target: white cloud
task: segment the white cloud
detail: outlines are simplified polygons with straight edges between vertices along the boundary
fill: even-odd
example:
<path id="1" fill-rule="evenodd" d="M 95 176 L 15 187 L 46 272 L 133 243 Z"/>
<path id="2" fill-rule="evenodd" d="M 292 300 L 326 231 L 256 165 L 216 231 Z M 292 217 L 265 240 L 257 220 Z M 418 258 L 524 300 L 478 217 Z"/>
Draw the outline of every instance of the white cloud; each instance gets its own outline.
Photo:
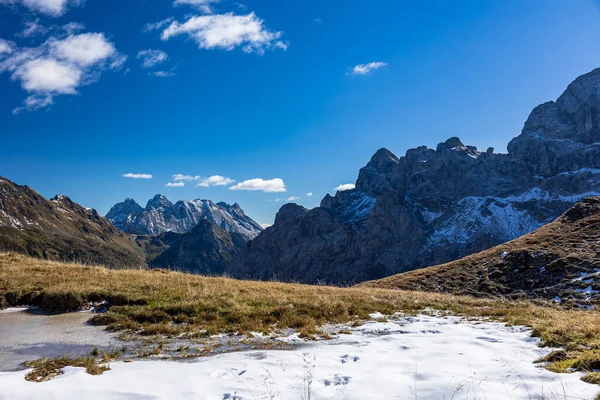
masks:
<path id="1" fill-rule="evenodd" d="M 174 19 L 175 18 L 171 17 L 158 22 L 150 23 L 146 23 L 141 31 L 145 32 L 149 32 L 159 30 L 171 23 Z"/>
<path id="2" fill-rule="evenodd" d="M 114 45 L 105 38 L 104 34 L 100 33 L 86 33 L 84 34 L 72 35 L 62 40 L 51 39 L 49 42 L 51 53 L 59 59 L 63 59 L 74 64 L 86 67 L 107 59 L 114 55 L 116 52 Z"/>
<path id="3" fill-rule="evenodd" d="M 225 186 L 233 183 L 236 181 L 229 178 L 223 176 L 217 175 L 216 175 L 206 178 L 201 178 L 199 183 L 196 185 L 200 187 L 221 186 Z"/>
<path id="4" fill-rule="evenodd" d="M 271 32 L 265 28 L 263 20 L 259 18 L 253 13 L 246 15 L 236 15 L 229 13 L 224 14 L 193 16 L 183 23 L 176 21 L 172 22 L 162 33 L 161 38 L 166 41 L 175 36 L 186 35 L 195 40 L 201 49 L 220 49 L 229 51 L 241 46 L 243 51 L 248 53 L 255 52 L 262 54 L 267 49 L 287 49 L 287 45 L 279 39 L 283 32 Z"/>
<path id="5" fill-rule="evenodd" d="M 60 94 L 75 94 L 78 85 L 82 78 L 82 71 L 71 64 L 51 58 L 36 58 L 25 63 L 14 72 L 13 78 L 20 80 L 22 86 L 26 91 L 31 92 L 53 93 Z"/>
<path id="6" fill-rule="evenodd" d="M 350 183 L 346 184 L 344 184 L 340 185 L 333 189 L 333 191 L 338 192 L 344 191 L 351 190 L 355 188 L 355 185 Z"/>
<path id="7" fill-rule="evenodd" d="M 165 185 L 167 187 L 184 187 L 185 185 L 185 183 L 181 181 L 179 182 L 170 182 Z"/>
<path id="8" fill-rule="evenodd" d="M 7 55 L 13 52 L 15 47 L 15 43 L 0 38 L 0 57 Z M 1 62 L 1 57 L 0 60 Z"/>
<path id="9" fill-rule="evenodd" d="M 17 36 L 24 37 L 31 37 L 39 35 L 45 35 L 49 30 L 40 23 L 40 18 L 36 18 L 38 19 L 23 22 L 25 27 L 21 32 L 17 34 Z"/>
<path id="10" fill-rule="evenodd" d="M 81 23 L 71 22 L 62 26 L 62 28 L 69 36 L 79 32 L 85 29 L 85 25 Z"/>
<path id="11" fill-rule="evenodd" d="M 260 191 L 272 193 L 279 192 L 286 192 L 287 190 L 286 186 L 283 180 L 279 178 L 272 179 L 268 180 L 264 180 L 260 178 L 256 178 L 241 182 L 229 188 L 232 190 L 256 191 Z"/>
<path id="12" fill-rule="evenodd" d="M 58 17 L 64 14 L 69 6 L 79 6 L 84 4 L 84 0 L 0 0 L 0 5 L 22 5 L 28 8 L 30 11 L 42 13 L 52 17 Z"/>
<path id="13" fill-rule="evenodd" d="M 153 176 L 150 174 L 144 174 L 130 173 L 126 173 L 128 174 L 124 174 L 123 177 L 133 179 L 152 179 Z"/>
<path id="14" fill-rule="evenodd" d="M 101 33 L 71 34 L 64 38 L 51 37 L 40 46 L 31 48 L 17 48 L 9 42 L 0 40 L 0 73 L 7 72 L 11 74 L 11 78 L 20 82 L 22 87 L 28 94 L 23 106 L 15 109 L 13 113 L 18 113 L 24 110 L 33 110 L 51 105 L 55 96 L 66 94 L 77 94 L 79 87 L 90 84 L 96 81 L 104 70 L 120 68 L 127 58 L 116 51 L 114 45 Z"/>
<path id="15" fill-rule="evenodd" d="M 313 194 L 314 193 L 310 192 L 305 195 L 309 197 L 313 196 Z"/>
<path id="16" fill-rule="evenodd" d="M 373 71 L 383 67 L 387 66 L 387 63 L 383 62 L 369 62 L 371 63 L 355 65 L 352 69 L 352 75 L 367 75 L 371 73 Z"/>
<path id="17" fill-rule="evenodd" d="M 200 178 L 199 176 L 195 176 L 180 174 L 177 174 L 173 175 L 173 180 L 176 181 L 188 181 L 199 180 Z"/>
<path id="18" fill-rule="evenodd" d="M 211 14 L 213 11 L 211 4 L 220 2 L 220 0 L 175 0 L 174 3 L 175 6 L 182 5 L 190 5 L 207 14 Z"/>
<path id="19" fill-rule="evenodd" d="M 139 51 L 137 55 L 137 59 L 142 59 L 142 68 L 151 68 L 158 64 L 165 62 L 168 58 L 167 53 L 161 50 L 153 49 L 149 49 L 145 50 Z"/>
<path id="20" fill-rule="evenodd" d="M 292 196 L 288 198 L 287 197 L 287 201 L 296 201 L 300 199 L 301 198 L 296 196 Z"/>
<path id="21" fill-rule="evenodd" d="M 174 72 L 170 71 L 154 71 L 152 72 L 151 72 L 147 75 L 154 76 L 164 78 L 168 78 L 173 77 L 178 75 Z"/>

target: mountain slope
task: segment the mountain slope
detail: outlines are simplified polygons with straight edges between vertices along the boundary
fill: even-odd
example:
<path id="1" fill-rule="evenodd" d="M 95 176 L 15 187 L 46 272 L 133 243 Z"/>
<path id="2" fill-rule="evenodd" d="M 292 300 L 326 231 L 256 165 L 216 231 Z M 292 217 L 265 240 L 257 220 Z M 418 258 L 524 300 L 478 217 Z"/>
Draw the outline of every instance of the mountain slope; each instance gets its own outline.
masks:
<path id="1" fill-rule="evenodd" d="M 495 295 L 518 297 L 540 297 L 585 305 L 598 302 L 600 297 L 600 196 L 585 199 L 571 208 L 556 220 L 525 236 L 485 251 L 442 265 L 409 272 L 362 284 L 359 286 L 394 289 L 415 290 L 484 296 Z"/>
<path id="2" fill-rule="evenodd" d="M 114 267 L 139 266 L 144 264 L 143 253 L 131 238 L 117 229 L 106 219 L 101 216 L 93 209 L 87 209 L 73 202 L 67 197 L 58 195 L 49 201 L 27 186 L 20 186 L 4 178 L 0 178 L 0 251 L 14 251 L 42 258 L 53 260 L 97 263 Z"/>
<path id="3" fill-rule="evenodd" d="M 128 198 L 123 202 L 112 207 L 106 217 L 113 222 L 115 226 L 125 232 L 138 235 L 159 235 L 166 232 L 186 233 L 196 226 L 200 221 L 207 219 L 224 230 L 242 235 L 246 241 L 255 238 L 262 230 L 261 226 L 245 214 L 238 204 L 230 205 L 223 203 L 215 203 L 209 200 L 195 200 L 179 201 L 174 204 L 163 195 L 157 194 L 153 199 L 149 200 L 145 208 L 143 208 L 133 200 Z"/>
<path id="4" fill-rule="evenodd" d="M 277 278 L 285 281 L 343 283 L 360 282 L 458 259 L 519 237 L 555 219 L 576 202 L 587 196 L 600 194 L 600 68 L 576 79 L 556 101 L 543 104 L 534 109 L 524 126 L 522 133 L 508 144 L 508 154 L 495 154 L 492 148 L 482 153 L 473 146 L 464 145 L 458 138 L 451 138 L 432 149 L 423 146 L 408 150 L 404 157 L 398 157 L 386 149 L 379 150 L 359 173 L 355 189 L 325 196 L 318 208 L 308 210 L 296 205 L 287 205 L 281 208 L 274 224 L 246 246 L 233 260 L 226 272 L 241 278 L 268 279 Z"/>
<path id="5" fill-rule="evenodd" d="M 168 232 L 152 237 L 139 236 L 136 240 L 141 247 L 146 251 L 149 266 L 155 268 L 166 268 L 206 275 L 213 275 L 223 273 L 225 266 L 247 241 L 241 234 L 227 232 L 205 218 L 198 225 L 188 232 L 183 234 Z"/>

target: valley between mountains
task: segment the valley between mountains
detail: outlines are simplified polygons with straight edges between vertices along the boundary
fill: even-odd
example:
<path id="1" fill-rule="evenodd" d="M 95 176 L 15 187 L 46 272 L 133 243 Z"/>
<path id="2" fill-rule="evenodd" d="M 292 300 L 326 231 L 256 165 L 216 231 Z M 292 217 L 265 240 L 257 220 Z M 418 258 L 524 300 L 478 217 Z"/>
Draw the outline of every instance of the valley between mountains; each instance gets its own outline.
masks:
<path id="1" fill-rule="evenodd" d="M 293 203 L 281 207 L 272 226 L 264 229 L 237 205 L 204 199 L 171 201 L 159 193 L 143 207 L 130 197 L 112 207 L 105 217 L 60 194 L 48 200 L 31 188 L 0 177 L 0 310 L 0 330 L 7 344 L 0 345 L 0 399 L 56 398 L 139 399 L 345 399 L 386 398 L 427 399 L 600 399 L 600 214 L 600 68 L 575 79 L 557 100 L 544 103 L 532 110 L 520 134 L 510 141 L 507 153 L 476 149 L 454 136 L 432 148 L 421 146 L 398 156 L 387 149 L 379 149 L 359 172 L 355 188 L 325 195 L 319 207 L 310 210 Z M 85 330 L 80 323 L 68 332 L 41 327 L 54 315 L 87 312 Z M 104 332 L 95 346 L 77 336 L 91 332 Z M 15 331 L 37 332 L 25 341 Z M 55 332 L 45 339 L 43 329 Z"/>

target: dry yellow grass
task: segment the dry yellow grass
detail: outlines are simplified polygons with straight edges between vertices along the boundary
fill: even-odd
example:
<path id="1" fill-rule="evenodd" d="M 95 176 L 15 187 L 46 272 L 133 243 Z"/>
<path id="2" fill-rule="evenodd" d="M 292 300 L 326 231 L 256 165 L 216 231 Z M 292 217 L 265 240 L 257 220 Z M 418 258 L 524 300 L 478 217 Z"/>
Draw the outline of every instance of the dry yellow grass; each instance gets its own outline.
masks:
<path id="1" fill-rule="evenodd" d="M 142 334 L 177 334 L 183 332 L 202 335 L 224 332 L 272 331 L 277 328 L 291 328 L 313 332 L 315 327 L 327 323 L 342 323 L 368 318 L 368 314 L 376 311 L 386 314 L 401 312 L 414 314 L 429 308 L 469 317 L 482 317 L 531 327 L 535 335 L 548 345 L 565 347 L 569 366 L 585 370 L 600 363 L 600 313 L 596 311 L 561 310 L 545 304 L 497 299 L 486 299 L 435 293 L 414 292 L 368 288 L 340 288 L 266 282 L 241 281 L 223 278 L 211 278 L 165 271 L 125 270 L 111 270 L 106 268 L 44 261 L 13 254 L 0 255 L 0 296 L 8 305 L 33 304 L 49 310 L 64 310 L 92 301 L 107 299 L 114 304 L 107 314 L 100 314 L 93 320 L 114 330 L 128 330 Z M 562 366 L 565 361 L 556 361 L 556 367 Z"/>

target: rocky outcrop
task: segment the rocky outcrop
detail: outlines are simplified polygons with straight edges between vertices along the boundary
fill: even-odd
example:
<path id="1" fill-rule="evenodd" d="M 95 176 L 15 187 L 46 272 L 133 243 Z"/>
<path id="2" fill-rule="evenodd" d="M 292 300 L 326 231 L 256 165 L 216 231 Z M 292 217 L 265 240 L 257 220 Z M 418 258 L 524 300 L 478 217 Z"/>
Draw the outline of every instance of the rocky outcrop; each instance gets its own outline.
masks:
<path id="1" fill-rule="evenodd" d="M 67 197 L 58 195 L 49 201 L 29 187 L 18 185 L 4 178 L 0 178 L 0 251 L 13 251 L 51 260 L 70 261 L 94 264 L 101 264 L 114 267 L 136 267 L 145 265 L 143 253 L 131 238 L 114 227 L 110 221 L 100 216 L 96 210 L 84 208 Z"/>
<path id="2" fill-rule="evenodd" d="M 408 150 L 402 158 L 385 149 L 379 150 L 359 173 L 355 189 L 325 196 L 319 207 L 310 211 L 294 205 L 286 205 L 279 211 L 275 223 L 247 245 L 234 259 L 226 272 L 241 278 L 272 279 L 306 282 L 350 283 L 373 279 L 450 261 L 481 251 L 524 235 L 555 219 L 576 202 L 587 196 L 600 194 L 600 68 L 575 80 L 557 101 L 543 104 L 531 113 L 520 136 L 510 142 L 507 154 L 497 154 L 491 149 L 481 153 L 476 147 L 465 145 L 456 136 L 431 149 L 424 146 Z"/>
<path id="3" fill-rule="evenodd" d="M 182 234 L 169 232 L 153 237 L 137 237 L 137 242 L 146 251 L 148 263 L 151 268 L 163 268 L 205 275 L 217 275 L 223 273 L 225 266 L 247 241 L 240 233 L 231 233 L 222 229 L 205 218 L 198 225 L 188 232 Z"/>
<path id="4" fill-rule="evenodd" d="M 158 194 L 149 201 L 144 209 L 133 200 L 128 198 L 123 202 L 112 207 L 106 217 L 114 223 L 116 227 L 127 233 L 139 235 L 159 235 L 166 232 L 183 233 L 189 232 L 193 228 L 202 220 L 207 219 L 219 227 L 231 233 L 236 233 L 242 235 L 246 241 L 255 237 L 262 231 L 262 227 L 248 216 L 244 212 L 238 204 L 230 205 L 221 202 L 216 204 L 209 200 L 199 200 L 179 201 L 173 204 L 165 196 Z"/>
<path id="5" fill-rule="evenodd" d="M 589 197 L 575 205 L 557 219 L 530 234 L 482 252 L 443 265 L 431 267 L 392 276 L 378 280 L 363 283 L 359 286 L 394 289 L 428 291 L 470 295 L 483 297 L 496 296 L 516 298 L 543 298 L 584 308 L 600 303 L 600 210 L 600 197 Z"/>

